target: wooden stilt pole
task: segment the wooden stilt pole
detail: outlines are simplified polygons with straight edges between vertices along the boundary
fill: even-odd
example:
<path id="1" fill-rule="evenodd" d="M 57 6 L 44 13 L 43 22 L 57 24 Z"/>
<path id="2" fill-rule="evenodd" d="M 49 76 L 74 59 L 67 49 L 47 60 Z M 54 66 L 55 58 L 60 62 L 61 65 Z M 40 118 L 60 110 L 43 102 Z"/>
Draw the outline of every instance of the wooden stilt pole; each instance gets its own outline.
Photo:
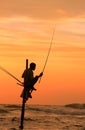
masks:
<path id="1" fill-rule="evenodd" d="M 25 101 L 26 89 L 24 85 L 24 93 L 23 97 L 22 104 L 21 116 L 20 129 L 23 129 L 24 128 L 23 124 L 24 120 L 25 106 Z M 26 69 L 28 69 L 28 59 L 26 59 Z"/>

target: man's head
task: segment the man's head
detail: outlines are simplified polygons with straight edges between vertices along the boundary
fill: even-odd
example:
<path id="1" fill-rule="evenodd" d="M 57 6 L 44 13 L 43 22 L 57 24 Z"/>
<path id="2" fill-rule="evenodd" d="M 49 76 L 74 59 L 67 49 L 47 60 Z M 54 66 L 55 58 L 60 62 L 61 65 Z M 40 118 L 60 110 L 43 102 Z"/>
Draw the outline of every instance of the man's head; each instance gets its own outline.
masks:
<path id="1" fill-rule="evenodd" d="M 33 70 L 35 70 L 36 66 L 36 64 L 32 62 L 31 64 L 30 62 L 30 68 Z"/>

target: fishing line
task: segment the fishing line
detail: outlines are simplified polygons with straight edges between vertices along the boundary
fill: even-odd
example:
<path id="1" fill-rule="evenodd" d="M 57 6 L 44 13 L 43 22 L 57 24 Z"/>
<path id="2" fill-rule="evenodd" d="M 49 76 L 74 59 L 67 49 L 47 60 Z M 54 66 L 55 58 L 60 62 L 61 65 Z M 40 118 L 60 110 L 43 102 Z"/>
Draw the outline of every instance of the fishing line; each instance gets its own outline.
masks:
<path id="1" fill-rule="evenodd" d="M 42 72 L 44 72 L 45 69 L 47 64 L 48 60 L 51 50 L 53 41 L 54 35 L 56 28 L 56 24 L 55 27 L 54 27 L 52 36 L 50 44 L 48 51 L 48 52 L 45 62 Z M 41 80 L 41 76 L 39 82 L 39 84 Z"/>

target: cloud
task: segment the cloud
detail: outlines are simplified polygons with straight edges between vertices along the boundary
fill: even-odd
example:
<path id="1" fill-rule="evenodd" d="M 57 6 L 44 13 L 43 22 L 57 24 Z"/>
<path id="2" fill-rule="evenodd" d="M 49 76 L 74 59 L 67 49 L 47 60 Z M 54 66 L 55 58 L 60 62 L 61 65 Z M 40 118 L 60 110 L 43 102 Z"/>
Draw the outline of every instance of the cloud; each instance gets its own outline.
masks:
<path id="1" fill-rule="evenodd" d="M 9 42 L 4 43 L 0 43 L 0 59 L 2 57 L 7 58 L 10 57 L 8 58 L 16 57 L 14 58 L 19 57 L 29 57 L 27 56 L 31 57 L 35 57 L 36 58 L 37 57 L 44 58 L 45 55 L 46 57 L 49 47 L 50 46 L 46 43 L 39 41 L 35 41 L 30 43 L 29 42 L 26 44 L 18 44 L 17 42 L 15 43 L 10 43 L 12 42 L 8 43 Z"/>
<path id="2" fill-rule="evenodd" d="M 67 17 L 77 17 L 82 15 L 82 13 L 85 17 L 85 0 L 60 0 L 62 1 L 54 0 L 42 0 L 44 1 L 36 0 L 37 1 L 33 0 L 23 0 L 25 1 L 21 0 L 4 0 L 0 2 L 0 17 L 7 17 L 24 16 L 29 17 L 34 19 L 47 20 L 57 20 L 58 18 Z"/>
<path id="3" fill-rule="evenodd" d="M 85 47 L 79 47 L 73 46 L 69 45 L 71 46 L 65 46 L 61 47 L 63 46 L 59 47 L 56 47 L 56 49 L 54 49 L 57 53 L 58 51 L 61 52 L 70 52 L 68 53 L 75 52 L 85 52 Z"/>
<path id="4" fill-rule="evenodd" d="M 62 16 L 65 15 L 66 15 L 66 14 L 65 10 L 59 9 L 57 9 L 56 12 L 57 14 Z"/>
<path id="5" fill-rule="evenodd" d="M 63 59 L 65 62 L 65 60 L 70 61 L 76 61 L 74 62 L 79 61 L 79 64 L 82 62 L 80 61 L 84 62 L 85 65 L 85 47 L 81 47 L 69 44 L 62 44 L 64 43 L 60 44 L 60 47 L 58 43 L 58 46 L 56 42 L 56 44 L 53 48 L 52 46 L 51 55 L 50 57 L 52 57 L 52 59 L 56 61 L 57 60 L 58 61 L 59 60 L 60 62 L 60 59 L 62 63 Z"/>

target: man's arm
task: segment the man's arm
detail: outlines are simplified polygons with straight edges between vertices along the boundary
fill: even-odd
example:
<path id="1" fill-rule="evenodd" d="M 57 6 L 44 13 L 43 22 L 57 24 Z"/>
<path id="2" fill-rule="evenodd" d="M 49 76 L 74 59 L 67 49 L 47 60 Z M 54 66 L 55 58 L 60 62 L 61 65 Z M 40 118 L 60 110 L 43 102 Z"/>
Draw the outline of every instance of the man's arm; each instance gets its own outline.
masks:
<path id="1" fill-rule="evenodd" d="M 43 75 L 43 72 L 40 73 L 40 74 L 34 77 L 32 81 L 33 85 L 39 80 L 37 79 Z"/>

